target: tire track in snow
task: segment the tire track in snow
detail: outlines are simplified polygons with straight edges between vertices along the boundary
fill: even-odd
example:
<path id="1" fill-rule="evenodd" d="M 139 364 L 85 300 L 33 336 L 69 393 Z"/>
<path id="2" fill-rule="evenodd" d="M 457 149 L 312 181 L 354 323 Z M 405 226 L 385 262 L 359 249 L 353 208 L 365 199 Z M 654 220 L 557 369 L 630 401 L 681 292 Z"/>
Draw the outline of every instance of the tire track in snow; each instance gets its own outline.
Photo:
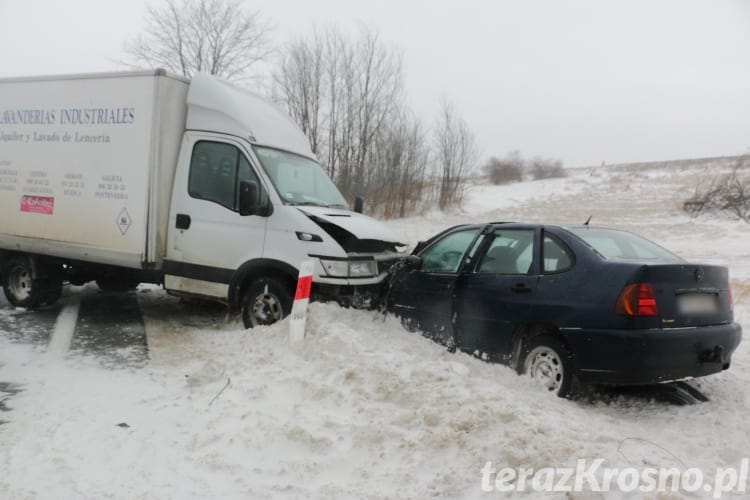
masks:
<path id="1" fill-rule="evenodd" d="M 47 353 L 49 359 L 61 359 L 65 357 L 69 351 L 77 324 L 80 308 L 82 298 L 80 294 L 73 294 L 58 315 L 48 346 Z"/>

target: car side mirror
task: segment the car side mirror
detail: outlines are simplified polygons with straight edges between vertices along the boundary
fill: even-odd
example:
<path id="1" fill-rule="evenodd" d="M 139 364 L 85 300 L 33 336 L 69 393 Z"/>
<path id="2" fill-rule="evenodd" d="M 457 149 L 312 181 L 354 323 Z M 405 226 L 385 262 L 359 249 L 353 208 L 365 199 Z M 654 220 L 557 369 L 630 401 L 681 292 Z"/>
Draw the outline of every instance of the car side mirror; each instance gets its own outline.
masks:
<path id="1" fill-rule="evenodd" d="M 261 213 L 261 202 L 260 189 L 258 183 L 246 180 L 240 182 L 239 199 L 239 213 L 242 216 L 257 215 Z"/>
<path id="2" fill-rule="evenodd" d="M 421 268 L 422 264 L 422 258 L 416 255 L 411 255 L 407 256 L 405 260 L 406 264 L 410 269 L 417 270 Z"/>
<path id="3" fill-rule="evenodd" d="M 355 198 L 353 210 L 356 213 L 363 213 L 363 207 L 364 201 L 362 197 L 358 196 Z"/>

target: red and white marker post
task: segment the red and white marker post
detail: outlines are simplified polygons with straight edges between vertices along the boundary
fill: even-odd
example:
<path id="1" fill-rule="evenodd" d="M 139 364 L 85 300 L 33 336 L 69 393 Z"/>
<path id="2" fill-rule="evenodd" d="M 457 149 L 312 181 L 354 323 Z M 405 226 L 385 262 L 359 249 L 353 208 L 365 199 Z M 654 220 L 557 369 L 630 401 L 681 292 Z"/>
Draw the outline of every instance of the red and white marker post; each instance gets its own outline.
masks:
<path id="1" fill-rule="evenodd" d="M 294 344 L 303 341 L 305 337 L 305 326 L 308 306 L 313 276 L 314 261 L 310 260 L 306 260 L 301 263 L 300 268 L 295 295 L 290 317 L 290 343 Z"/>

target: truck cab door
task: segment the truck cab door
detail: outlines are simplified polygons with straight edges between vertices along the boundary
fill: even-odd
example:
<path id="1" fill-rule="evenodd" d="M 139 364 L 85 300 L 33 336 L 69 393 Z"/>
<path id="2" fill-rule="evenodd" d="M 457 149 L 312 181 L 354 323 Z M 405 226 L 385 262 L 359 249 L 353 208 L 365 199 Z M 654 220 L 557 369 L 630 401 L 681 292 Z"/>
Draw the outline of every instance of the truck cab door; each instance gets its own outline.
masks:
<path id="1" fill-rule="evenodd" d="M 236 269 L 245 261 L 262 257 L 266 231 L 267 216 L 258 215 L 239 215 L 240 183 L 246 181 L 257 184 L 259 192 L 267 193 L 245 147 L 237 141 L 219 135 L 187 133 L 184 139 L 174 183 L 168 231 L 167 254 L 164 265 L 166 289 L 212 297 L 227 298 L 232 277 Z"/>

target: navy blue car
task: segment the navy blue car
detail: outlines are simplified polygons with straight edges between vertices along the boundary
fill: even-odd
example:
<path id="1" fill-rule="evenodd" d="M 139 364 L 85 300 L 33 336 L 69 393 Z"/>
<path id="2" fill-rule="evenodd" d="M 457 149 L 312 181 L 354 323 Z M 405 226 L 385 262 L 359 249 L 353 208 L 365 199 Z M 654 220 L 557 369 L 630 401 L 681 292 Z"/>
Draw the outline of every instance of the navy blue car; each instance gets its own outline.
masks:
<path id="1" fill-rule="evenodd" d="M 541 381 L 548 389 L 562 396 L 569 395 L 574 377 L 584 383 L 623 385 L 644 385 L 703 376 L 729 369 L 732 354 L 741 340 L 741 326 L 733 321 L 733 305 L 726 267 L 690 263 L 650 241 L 628 232 L 585 225 L 574 227 L 512 223 L 455 226 L 419 244 L 405 262 L 395 270 L 387 303 L 389 310 L 402 318 L 402 323 L 452 347 L 507 364 Z"/>

